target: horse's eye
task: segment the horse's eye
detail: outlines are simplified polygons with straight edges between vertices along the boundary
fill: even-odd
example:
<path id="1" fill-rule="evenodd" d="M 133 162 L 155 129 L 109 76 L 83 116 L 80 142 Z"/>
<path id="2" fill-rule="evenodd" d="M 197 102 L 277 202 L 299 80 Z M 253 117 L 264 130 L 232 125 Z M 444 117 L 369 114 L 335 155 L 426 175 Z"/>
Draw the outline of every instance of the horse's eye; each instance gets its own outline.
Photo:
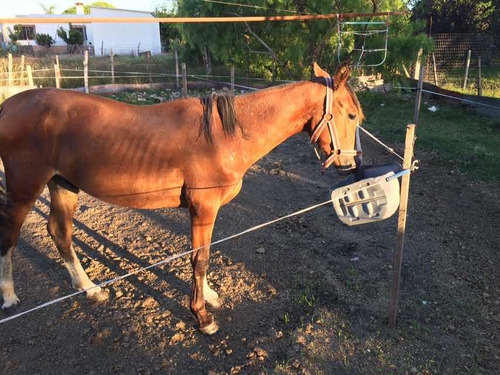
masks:
<path id="1" fill-rule="evenodd" d="M 356 119 L 357 115 L 356 117 L 356 114 L 349 114 L 348 116 L 350 120 L 352 120 Z"/>

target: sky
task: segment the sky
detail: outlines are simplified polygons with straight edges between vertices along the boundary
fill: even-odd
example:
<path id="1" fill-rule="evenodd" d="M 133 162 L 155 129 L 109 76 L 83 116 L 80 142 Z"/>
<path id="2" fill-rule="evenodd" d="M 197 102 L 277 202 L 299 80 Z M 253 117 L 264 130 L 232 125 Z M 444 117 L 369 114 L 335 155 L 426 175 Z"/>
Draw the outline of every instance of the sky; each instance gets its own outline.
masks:
<path id="1" fill-rule="evenodd" d="M 4 17 L 5 18 L 12 17 L 16 15 L 37 14 L 43 14 L 44 12 L 40 4 L 41 3 L 48 7 L 54 5 L 56 14 L 60 14 L 65 10 L 75 5 L 76 0 L 1 0 L 2 3 L 0 7 L 0 18 Z M 150 11 L 154 11 L 157 5 L 171 4 L 171 0 L 104 0 L 117 8 L 133 10 Z M 83 0 L 83 4 L 89 4 L 97 0 L 91 0 L 87 1 Z"/>

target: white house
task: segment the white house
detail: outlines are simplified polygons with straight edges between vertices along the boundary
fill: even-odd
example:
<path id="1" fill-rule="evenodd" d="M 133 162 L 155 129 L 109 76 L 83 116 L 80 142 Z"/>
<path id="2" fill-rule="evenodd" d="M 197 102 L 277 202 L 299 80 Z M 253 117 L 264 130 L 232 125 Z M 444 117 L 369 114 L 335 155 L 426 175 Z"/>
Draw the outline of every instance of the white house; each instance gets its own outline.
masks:
<path id="1" fill-rule="evenodd" d="M 90 14 L 85 16 L 82 3 L 77 3 L 77 14 L 39 14 L 19 15 L 15 18 L 66 18 L 68 22 L 63 24 L 47 23 L 42 23 L 30 25 L 22 25 L 22 34 L 18 44 L 22 46 L 30 45 L 36 47 L 36 34 L 49 34 L 55 41 L 55 47 L 61 47 L 67 45 L 57 34 L 57 30 L 62 26 L 67 32 L 71 29 L 79 29 L 84 36 L 86 46 L 92 46 L 96 55 L 108 55 L 111 48 L 114 54 L 136 54 L 148 51 L 152 54 L 158 54 L 162 51 L 161 47 L 159 23 L 72 23 L 71 19 L 76 17 L 80 18 L 85 17 L 134 17 L 155 18 L 150 12 L 112 8 L 90 7 Z M 14 24 L 1 24 L 0 42 L 9 43 L 9 29 L 13 30 Z"/>

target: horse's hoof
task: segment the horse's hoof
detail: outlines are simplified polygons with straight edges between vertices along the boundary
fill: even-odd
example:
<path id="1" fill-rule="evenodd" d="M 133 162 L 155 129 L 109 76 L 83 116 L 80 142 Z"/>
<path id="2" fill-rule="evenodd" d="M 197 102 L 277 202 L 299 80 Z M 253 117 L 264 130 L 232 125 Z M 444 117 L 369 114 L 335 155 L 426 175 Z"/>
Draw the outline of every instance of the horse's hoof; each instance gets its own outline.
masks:
<path id="1" fill-rule="evenodd" d="M 212 317 L 212 321 L 208 324 L 204 326 L 200 326 L 200 330 L 203 334 L 210 335 L 211 335 L 217 332 L 219 328 L 217 324 L 213 319 Z"/>
<path id="2" fill-rule="evenodd" d="M 93 301 L 98 302 L 102 302 L 108 299 L 109 297 L 109 293 L 105 290 L 102 289 L 98 291 L 91 294 L 88 291 L 87 294 L 87 298 L 88 298 Z"/>
<path id="3" fill-rule="evenodd" d="M 206 299 L 206 301 L 212 308 L 216 309 L 220 308 L 222 304 L 220 298 L 216 297 L 218 298 L 208 299 Z"/>

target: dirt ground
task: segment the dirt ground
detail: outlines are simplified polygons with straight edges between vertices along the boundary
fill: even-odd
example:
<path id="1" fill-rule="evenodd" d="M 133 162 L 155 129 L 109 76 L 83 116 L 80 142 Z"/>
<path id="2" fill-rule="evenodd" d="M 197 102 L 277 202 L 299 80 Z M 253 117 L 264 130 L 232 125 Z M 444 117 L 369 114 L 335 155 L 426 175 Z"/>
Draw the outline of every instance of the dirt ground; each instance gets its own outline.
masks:
<path id="1" fill-rule="evenodd" d="M 500 293 L 498 287 L 500 272 L 499 232 L 500 212 L 499 187 L 474 182 L 457 172 L 433 165 L 435 156 L 417 151 L 422 167 L 412 176 L 408 223 L 397 328 L 391 331 L 387 325 L 390 286 L 392 278 L 392 256 L 396 242 L 396 216 L 381 223 L 349 228 L 339 221 L 330 205 L 213 247 L 209 281 L 223 298 L 223 306 L 214 312 L 221 329 L 210 338 L 199 333 L 188 307 L 191 275 L 188 258 L 178 259 L 164 267 L 151 270 L 108 286 L 111 298 L 100 305 L 89 301 L 82 295 L 0 325 L 0 374 L 258 374 L 498 374 L 500 367 Z M 189 249 L 188 215 L 185 211 L 171 209 L 148 211 L 109 206 L 82 193 L 75 221 L 74 245 L 86 270 L 94 281 L 104 281 Z M 341 180 L 333 170 L 322 176 L 307 137 L 300 135 L 287 141 L 258 163 L 247 174 L 241 194 L 221 210 L 213 237 L 219 239 L 250 227 L 328 199 L 330 188 Z M 23 310 L 72 292 L 69 277 L 46 231 L 49 198 L 46 191 L 28 216 L 14 259 L 14 277 Z M 365 139 L 365 164 L 393 161 Z"/>

